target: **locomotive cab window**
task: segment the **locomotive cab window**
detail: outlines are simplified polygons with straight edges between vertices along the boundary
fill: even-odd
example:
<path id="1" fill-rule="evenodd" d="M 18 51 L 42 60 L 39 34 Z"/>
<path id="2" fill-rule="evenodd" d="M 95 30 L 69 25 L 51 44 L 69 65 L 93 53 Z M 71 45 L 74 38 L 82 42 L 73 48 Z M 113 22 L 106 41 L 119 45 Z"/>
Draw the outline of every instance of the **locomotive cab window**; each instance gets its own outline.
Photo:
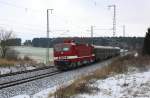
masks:
<path id="1" fill-rule="evenodd" d="M 69 47 L 63 47 L 63 49 L 61 50 L 65 51 L 69 51 Z"/>
<path id="2" fill-rule="evenodd" d="M 65 44 L 57 44 L 59 45 L 55 45 L 54 50 L 58 52 L 63 51 L 69 51 L 70 50 L 70 46 Z"/>

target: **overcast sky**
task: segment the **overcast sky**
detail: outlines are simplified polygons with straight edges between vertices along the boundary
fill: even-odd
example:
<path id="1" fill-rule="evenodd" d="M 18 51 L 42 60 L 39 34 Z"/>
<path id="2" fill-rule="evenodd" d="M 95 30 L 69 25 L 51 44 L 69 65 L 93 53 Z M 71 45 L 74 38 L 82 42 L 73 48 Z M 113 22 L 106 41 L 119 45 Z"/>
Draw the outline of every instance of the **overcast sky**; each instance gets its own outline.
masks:
<path id="1" fill-rule="evenodd" d="M 94 27 L 94 36 L 98 37 L 99 36 L 112 36 L 112 30 L 109 30 L 112 28 L 113 10 L 114 9 L 108 9 L 108 5 L 116 4 L 116 13 L 117 29 L 116 36 L 122 36 L 122 32 L 123 30 L 122 26 L 125 25 L 126 27 L 126 36 L 145 36 L 145 33 L 150 25 L 150 0 L 0 0 L 0 29 L 14 30 L 16 36 L 24 39 L 31 39 L 34 37 L 45 37 L 46 35 L 46 9 L 54 9 L 53 13 L 49 15 L 50 28 L 51 30 L 50 37 L 62 37 L 62 36 L 66 37 L 70 36 L 77 37 L 83 37 L 90 36 L 90 26 L 93 25 Z"/>

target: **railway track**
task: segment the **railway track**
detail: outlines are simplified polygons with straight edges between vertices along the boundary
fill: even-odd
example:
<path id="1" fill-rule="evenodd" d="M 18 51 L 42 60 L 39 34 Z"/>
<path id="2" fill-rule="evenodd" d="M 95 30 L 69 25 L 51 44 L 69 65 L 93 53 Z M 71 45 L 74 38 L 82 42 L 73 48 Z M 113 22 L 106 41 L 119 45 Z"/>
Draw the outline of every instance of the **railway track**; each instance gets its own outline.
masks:
<path id="1" fill-rule="evenodd" d="M 12 81 L 18 80 L 29 77 L 37 76 L 42 74 L 46 74 L 50 72 L 58 70 L 54 67 L 50 66 L 48 67 L 39 68 L 37 69 L 24 71 L 20 72 L 16 72 L 11 74 L 12 73 L 1 75 L 0 78 L 0 84 L 1 84 Z"/>
<path id="2" fill-rule="evenodd" d="M 16 74 L 17 73 L 13 74 L 7 75 L 5 77 L 4 76 L 0 77 L 0 80 L 1 80 L 1 79 L 2 77 L 6 78 L 6 77 L 10 77 L 10 75 L 13 79 L 14 76 L 23 75 L 21 74 L 26 74 L 30 73 L 28 76 L 23 78 L 24 77 L 18 78 L 20 79 L 15 79 L 8 81 L 5 82 L 6 81 L 1 82 L 3 81 L 0 81 L 0 89 L 0 90 L 6 88 L 17 85 L 25 83 L 39 79 L 40 79 L 51 76 L 61 73 L 62 73 L 62 72 L 55 69 L 56 70 L 50 71 L 51 68 L 55 68 L 54 67 L 50 67 L 48 68 L 44 68 L 36 70 L 29 71 L 20 73 L 20 72 Z M 38 74 L 40 70 L 41 71 L 43 72 L 40 74 Z M 32 75 L 33 72 L 36 72 L 36 74 Z M 46 73 L 45 71 L 46 69 Z"/>
<path id="3" fill-rule="evenodd" d="M 51 76 L 61 73 L 60 71 L 54 71 L 52 72 L 51 72 L 39 75 L 35 76 L 33 76 L 21 79 L 16 80 L 3 83 L 0 84 L 0 89 L 8 88 L 9 87 L 21 84 L 25 83 L 39 79 L 40 79 Z"/>
<path id="4" fill-rule="evenodd" d="M 11 73 L 5 74 L 0 75 L 0 78 L 8 76 L 18 75 L 19 74 L 23 74 L 31 72 L 40 71 L 38 70 L 43 70 L 51 68 L 54 68 L 56 66 L 45 66 L 47 67 L 43 67 L 30 70 L 20 71 Z"/>

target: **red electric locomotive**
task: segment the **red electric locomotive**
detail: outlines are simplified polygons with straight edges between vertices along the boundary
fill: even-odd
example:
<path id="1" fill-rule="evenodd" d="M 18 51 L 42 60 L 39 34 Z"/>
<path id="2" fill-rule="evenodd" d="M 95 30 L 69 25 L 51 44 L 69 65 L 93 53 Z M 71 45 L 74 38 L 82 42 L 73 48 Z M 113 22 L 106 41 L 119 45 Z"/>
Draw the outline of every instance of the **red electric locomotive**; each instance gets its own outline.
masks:
<path id="1" fill-rule="evenodd" d="M 77 67 L 82 65 L 85 64 L 89 63 L 94 62 L 95 58 L 95 55 L 93 53 L 93 49 L 94 47 L 90 45 L 86 44 L 78 44 L 73 41 L 69 40 L 65 41 L 63 42 L 65 43 L 56 44 L 54 47 L 54 62 L 55 66 L 56 66 L 60 69 L 69 69 Z"/>
<path id="2" fill-rule="evenodd" d="M 111 57 L 116 56 L 120 54 L 120 48 L 116 47 L 102 46 L 97 46 L 86 44 L 78 44 L 73 41 L 69 40 L 65 41 L 63 42 L 65 43 L 56 44 L 54 47 L 54 63 L 57 68 L 61 70 L 71 69 L 76 67 L 84 65 L 84 64 L 88 64 L 93 62 L 102 60 L 107 59 Z"/>

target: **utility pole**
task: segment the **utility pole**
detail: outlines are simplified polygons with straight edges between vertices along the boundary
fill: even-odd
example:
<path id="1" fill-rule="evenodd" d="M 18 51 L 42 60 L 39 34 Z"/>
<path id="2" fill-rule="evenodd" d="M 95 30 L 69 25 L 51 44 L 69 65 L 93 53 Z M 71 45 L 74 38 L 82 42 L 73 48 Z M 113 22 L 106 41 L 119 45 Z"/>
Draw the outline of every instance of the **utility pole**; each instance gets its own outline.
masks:
<path id="1" fill-rule="evenodd" d="M 125 37 L 125 25 L 123 25 L 123 37 Z"/>
<path id="2" fill-rule="evenodd" d="M 113 13 L 113 37 L 115 37 L 116 31 L 116 5 L 109 5 L 108 8 L 113 8 L 114 12 Z"/>
<path id="3" fill-rule="evenodd" d="M 93 26 L 91 26 L 91 38 L 93 38 Z"/>
<path id="4" fill-rule="evenodd" d="M 47 45 L 46 58 L 46 64 L 50 63 L 49 62 L 49 10 L 51 11 L 51 15 L 53 10 L 53 9 L 47 9 L 47 42 L 48 40 Z"/>
<path id="5" fill-rule="evenodd" d="M 123 25 L 123 37 L 125 40 L 125 25 Z M 125 55 L 125 43 L 123 46 L 123 55 Z"/>
<path id="6" fill-rule="evenodd" d="M 93 39 L 93 26 L 91 26 L 91 34 L 92 44 L 94 44 Z"/>

